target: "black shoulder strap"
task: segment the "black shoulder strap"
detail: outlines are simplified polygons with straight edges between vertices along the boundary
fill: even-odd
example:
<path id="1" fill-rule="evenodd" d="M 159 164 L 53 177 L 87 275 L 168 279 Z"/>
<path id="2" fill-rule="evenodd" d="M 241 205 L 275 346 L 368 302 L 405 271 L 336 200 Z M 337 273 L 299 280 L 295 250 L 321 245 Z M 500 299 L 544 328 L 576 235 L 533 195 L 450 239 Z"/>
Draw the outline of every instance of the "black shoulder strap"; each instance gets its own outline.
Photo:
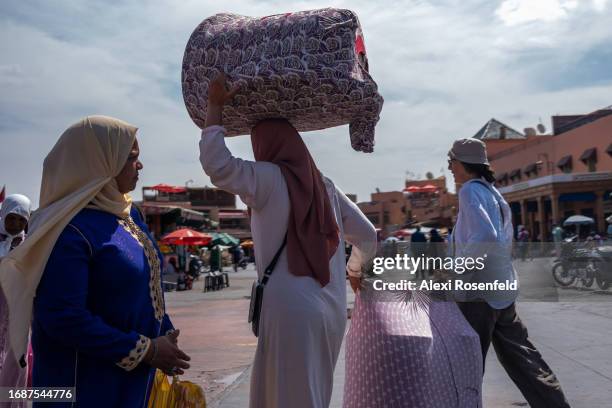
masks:
<path id="1" fill-rule="evenodd" d="M 502 227 L 505 223 L 505 218 L 502 206 L 501 204 L 494 193 L 489 185 L 483 181 L 482 180 L 474 179 L 473 181 L 478 183 L 486 187 L 493 195 L 495 200 L 498 205 L 500 212 L 502 223 Z"/>
<path id="2" fill-rule="evenodd" d="M 263 285 L 267 284 L 269 278 L 272 273 L 279 258 L 283 250 L 286 245 L 287 239 L 287 232 L 284 237 L 283 241 L 281 245 L 274 256 L 272 260 L 266 269 L 265 269 L 263 278 L 262 279 L 261 284 Z"/>

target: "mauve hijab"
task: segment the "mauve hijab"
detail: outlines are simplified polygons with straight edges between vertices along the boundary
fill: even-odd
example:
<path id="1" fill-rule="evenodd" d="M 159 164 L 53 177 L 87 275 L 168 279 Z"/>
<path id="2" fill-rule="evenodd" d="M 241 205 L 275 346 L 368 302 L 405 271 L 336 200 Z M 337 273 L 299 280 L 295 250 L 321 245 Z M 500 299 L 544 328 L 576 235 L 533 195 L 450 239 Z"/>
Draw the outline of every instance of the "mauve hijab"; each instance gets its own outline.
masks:
<path id="1" fill-rule="evenodd" d="M 287 248 L 289 271 L 296 276 L 311 276 L 324 286 L 330 281 L 329 261 L 334 254 L 339 244 L 338 228 L 322 176 L 298 132 L 286 119 L 268 119 L 258 123 L 251 131 L 251 139 L 255 160 L 271 162 L 279 166 L 286 182 L 291 206 L 290 210 L 287 235 Z"/>

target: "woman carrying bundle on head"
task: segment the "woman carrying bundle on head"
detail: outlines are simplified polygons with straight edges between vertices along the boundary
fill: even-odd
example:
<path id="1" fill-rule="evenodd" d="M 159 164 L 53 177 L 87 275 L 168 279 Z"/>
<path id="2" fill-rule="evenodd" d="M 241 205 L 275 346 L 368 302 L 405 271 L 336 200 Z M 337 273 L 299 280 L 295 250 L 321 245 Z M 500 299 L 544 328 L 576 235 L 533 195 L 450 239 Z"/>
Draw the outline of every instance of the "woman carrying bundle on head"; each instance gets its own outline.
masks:
<path id="1" fill-rule="evenodd" d="M 233 158 L 224 141 L 225 132 L 221 122 L 223 107 L 238 90 L 227 90 L 224 74 L 210 82 L 206 122 L 200 143 L 200 158 L 203 168 L 216 186 L 240 196 L 250 209 L 256 263 L 260 280 L 275 254 L 279 253 L 278 261 L 266 286 L 258 329 L 259 337 L 251 379 L 250 408 L 321 408 L 329 406 L 333 382 L 333 373 L 346 327 L 346 269 L 361 272 L 362 264 L 375 254 L 376 236 L 374 227 L 354 204 L 327 178 L 321 174 L 298 132 L 286 119 L 263 120 L 252 129 L 251 138 L 255 162 Z M 354 245 L 348 266 L 345 261 L 344 240 Z"/>

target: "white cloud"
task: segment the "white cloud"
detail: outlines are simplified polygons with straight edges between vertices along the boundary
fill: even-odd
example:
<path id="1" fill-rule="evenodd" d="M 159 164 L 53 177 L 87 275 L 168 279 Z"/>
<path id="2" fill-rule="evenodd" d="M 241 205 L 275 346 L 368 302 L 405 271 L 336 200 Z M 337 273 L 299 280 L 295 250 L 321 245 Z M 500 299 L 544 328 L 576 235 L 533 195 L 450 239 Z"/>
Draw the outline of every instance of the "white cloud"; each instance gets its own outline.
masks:
<path id="1" fill-rule="evenodd" d="M 606 6 L 607 6 L 608 0 L 593 0 L 593 5 L 596 10 L 600 12 L 605 10 Z"/>
<path id="2" fill-rule="evenodd" d="M 496 15 L 508 26 L 513 26 L 526 23 L 548 23 L 566 19 L 576 12 L 580 8 L 589 10 L 592 9 L 597 12 L 601 12 L 605 11 L 608 0 L 504 0 L 500 5 L 496 11 Z"/>
<path id="3" fill-rule="evenodd" d="M 511 26 L 513 25 L 535 21 L 539 21 L 548 22 L 567 17 L 568 12 L 576 8 L 579 3 L 575 0 L 505 0 L 498 9 L 496 13 L 505 23 Z"/>

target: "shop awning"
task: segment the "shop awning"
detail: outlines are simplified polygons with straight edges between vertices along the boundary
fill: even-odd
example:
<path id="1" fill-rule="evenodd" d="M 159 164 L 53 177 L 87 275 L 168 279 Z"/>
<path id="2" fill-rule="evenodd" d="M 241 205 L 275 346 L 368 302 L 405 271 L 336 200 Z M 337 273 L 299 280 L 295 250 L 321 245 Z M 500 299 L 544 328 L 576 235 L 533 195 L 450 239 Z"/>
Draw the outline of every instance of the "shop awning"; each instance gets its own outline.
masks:
<path id="1" fill-rule="evenodd" d="M 165 193 L 183 193 L 187 191 L 188 190 L 184 187 L 167 185 L 162 183 L 163 184 L 158 184 L 149 188 L 149 189 Z"/>
<path id="2" fill-rule="evenodd" d="M 580 160 L 583 162 L 587 162 L 587 161 L 596 159 L 596 148 L 588 148 L 590 149 L 586 149 L 580 157 Z"/>
<path id="3" fill-rule="evenodd" d="M 142 204 L 141 208 L 142 207 L 146 214 L 153 215 L 161 215 L 169 213 L 175 211 L 180 211 L 181 216 L 186 220 L 201 221 L 205 221 L 205 217 L 204 213 L 189 209 L 175 206 L 168 206 L 152 205 Z"/>
<path id="4" fill-rule="evenodd" d="M 218 214 L 218 218 L 221 219 L 241 219 L 248 218 L 248 214 L 246 211 L 236 212 L 228 212 L 220 211 Z"/>
<path id="5" fill-rule="evenodd" d="M 212 240 L 209 244 L 213 246 L 217 245 L 230 246 L 234 246 L 239 244 L 239 239 L 236 238 L 229 234 L 225 233 L 212 233 Z"/>
<path id="6" fill-rule="evenodd" d="M 421 188 L 422 191 L 427 192 L 434 192 L 438 190 L 438 187 L 435 186 L 431 184 L 427 184 Z"/>
<path id="7" fill-rule="evenodd" d="M 560 168 L 566 167 L 567 166 L 571 166 L 572 160 L 572 155 L 567 155 L 563 157 L 557 162 L 557 167 Z"/>
<path id="8" fill-rule="evenodd" d="M 559 195 L 559 202 L 563 202 L 582 201 L 591 202 L 596 200 L 596 195 L 592 192 L 579 192 L 575 193 L 567 193 Z"/>

